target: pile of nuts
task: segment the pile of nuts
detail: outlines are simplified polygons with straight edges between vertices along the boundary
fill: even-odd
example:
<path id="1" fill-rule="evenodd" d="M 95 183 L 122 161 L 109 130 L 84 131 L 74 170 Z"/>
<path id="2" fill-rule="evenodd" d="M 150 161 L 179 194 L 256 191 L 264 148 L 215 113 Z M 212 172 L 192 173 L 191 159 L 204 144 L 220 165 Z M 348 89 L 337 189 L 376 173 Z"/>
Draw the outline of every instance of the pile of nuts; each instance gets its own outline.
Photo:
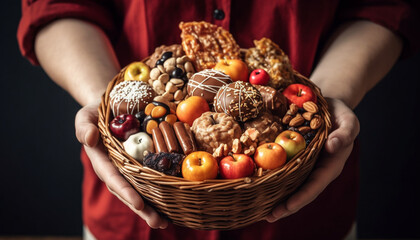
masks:
<path id="1" fill-rule="evenodd" d="M 285 115 L 282 119 L 282 122 L 286 129 L 290 129 L 299 132 L 307 140 L 311 140 L 314 136 L 315 130 L 319 129 L 324 123 L 322 117 L 318 114 L 319 110 L 317 104 L 311 101 L 308 101 L 303 104 L 303 108 L 299 108 L 296 104 L 290 104 L 289 108 Z"/>
<path id="2" fill-rule="evenodd" d="M 184 99 L 187 95 L 187 88 L 186 83 L 191 76 L 195 73 L 194 67 L 191 61 L 187 56 L 177 57 L 172 57 L 171 52 L 167 52 L 163 54 L 161 59 L 156 62 L 156 67 L 152 68 L 150 74 L 150 78 L 148 82 L 155 92 L 169 102 L 174 102 L 172 103 L 177 104 Z"/>

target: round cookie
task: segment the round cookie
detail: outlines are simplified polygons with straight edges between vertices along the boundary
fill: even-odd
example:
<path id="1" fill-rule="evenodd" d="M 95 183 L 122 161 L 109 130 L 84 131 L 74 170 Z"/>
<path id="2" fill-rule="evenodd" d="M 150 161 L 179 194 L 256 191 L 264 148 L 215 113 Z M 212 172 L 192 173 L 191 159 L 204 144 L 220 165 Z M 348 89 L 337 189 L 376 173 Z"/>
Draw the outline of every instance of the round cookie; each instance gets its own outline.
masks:
<path id="1" fill-rule="evenodd" d="M 250 119 L 257 117 L 263 108 L 263 99 L 260 92 L 254 87 L 250 83 L 241 81 L 238 81 L 222 86 L 217 93 L 214 99 L 214 108 L 216 112 L 223 112 L 233 117 L 237 121 L 245 122 Z"/>
<path id="2" fill-rule="evenodd" d="M 239 139 L 242 133 L 242 131 L 238 123 L 230 116 L 224 113 L 206 112 L 194 121 L 191 129 L 194 134 L 197 143 L 199 148 L 213 154 L 216 149 L 222 144 L 226 144 L 228 148 L 232 147 L 234 139 Z"/>
<path id="3" fill-rule="evenodd" d="M 200 96 L 206 99 L 209 104 L 212 104 L 214 100 L 214 97 L 217 93 L 219 89 L 223 86 L 232 82 L 231 78 L 227 75 L 219 71 L 211 69 L 206 69 L 196 73 L 189 79 L 187 87 L 187 91 L 189 96 Z"/>
<path id="4" fill-rule="evenodd" d="M 130 114 L 134 115 L 138 112 L 143 111 L 147 104 L 151 103 L 156 95 L 155 91 L 146 82 L 131 80 L 133 81 L 123 81 L 119 83 L 114 87 L 110 93 L 110 105 L 115 117 L 122 114 Z"/>
<path id="5" fill-rule="evenodd" d="M 286 112 L 288 107 L 287 102 L 287 98 L 282 94 L 280 90 L 277 90 L 269 86 L 256 85 L 252 85 L 262 94 L 265 109 L 278 116 L 284 116 Z"/>

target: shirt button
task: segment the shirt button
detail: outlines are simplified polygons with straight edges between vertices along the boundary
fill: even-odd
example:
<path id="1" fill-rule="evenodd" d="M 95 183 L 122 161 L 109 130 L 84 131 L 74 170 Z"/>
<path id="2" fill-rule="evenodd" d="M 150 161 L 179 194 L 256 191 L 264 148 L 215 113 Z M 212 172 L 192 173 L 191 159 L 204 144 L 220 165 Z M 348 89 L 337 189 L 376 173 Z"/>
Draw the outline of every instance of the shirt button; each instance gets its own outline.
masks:
<path id="1" fill-rule="evenodd" d="M 218 20 L 223 20 L 225 18 L 225 14 L 223 10 L 219 9 L 215 9 L 213 13 L 213 17 Z"/>

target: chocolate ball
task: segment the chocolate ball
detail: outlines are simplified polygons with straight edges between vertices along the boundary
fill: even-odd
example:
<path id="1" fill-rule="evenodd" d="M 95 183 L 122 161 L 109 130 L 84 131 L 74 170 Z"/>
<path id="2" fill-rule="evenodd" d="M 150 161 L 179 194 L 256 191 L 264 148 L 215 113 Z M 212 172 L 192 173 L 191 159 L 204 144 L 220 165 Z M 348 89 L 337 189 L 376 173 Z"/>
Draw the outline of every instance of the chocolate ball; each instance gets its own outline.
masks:
<path id="1" fill-rule="evenodd" d="M 263 98 L 264 106 L 265 109 L 278 116 L 284 116 L 286 112 L 288 107 L 287 104 L 287 99 L 281 92 L 281 91 L 268 86 L 257 85 L 253 85 L 261 94 Z"/>
<path id="2" fill-rule="evenodd" d="M 211 69 L 206 69 L 196 73 L 189 79 L 187 87 L 187 91 L 189 96 L 200 96 L 206 99 L 209 104 L 212 104 L 214 97 L 218 91 L 221 87 L 232 82 L 231 78 L 227 75 L 219 71 Z"/>
<path id="3" fill-rule="evenodd" d="M 155 91 L 147 83 L 140 81 L 132 80 L 130 81 L 123 81 L 117 84 L 112 90 L 109 95 L 110 99 L 110 105 L 113 112 L 114 116 L 118 116 L 122 114 L 130 114 L 134 115 L 139 112 L 144 110 L 147 104 L 151 103 L 156 95 Z"/>
<path id="4" fill-rule="evenodd" d="M 236 81 L 227 85 L 222 86 L 217 93 L 214 99 L 214 107 L 216 112 L 223 112 L 233 117 L 237 121 L 245 122 L 250 119 L 257 117 L 263 108 L 263 99 L 260 92 L 251 84 L 247 82 L 240 81 Z"/>

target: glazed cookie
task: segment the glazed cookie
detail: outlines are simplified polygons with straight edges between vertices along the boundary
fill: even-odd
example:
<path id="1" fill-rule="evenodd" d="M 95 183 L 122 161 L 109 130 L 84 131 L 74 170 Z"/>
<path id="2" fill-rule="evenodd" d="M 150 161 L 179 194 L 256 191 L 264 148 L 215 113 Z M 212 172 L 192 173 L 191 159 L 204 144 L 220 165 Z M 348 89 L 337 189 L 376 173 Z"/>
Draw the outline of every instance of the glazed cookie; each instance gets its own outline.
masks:
<path id="1" fill-rule="evenodd" d="M 131 114 L 133 115 L 139 112 L 144 110 L 147 104 L 151 103 L 156 95 L 155 91 L 146 83 L 141 81 L 131 80 L 129 81 L 123 81 L 119 83 L 114 87 L 110 93 L 110 105 L 114 116 L 118 116 L 122 114 Z"/>
<path id="2" fill-rule="evenodd" d="M 214 98 L 218 91 L 221 87 L 232 82 L 231 78 L 227 75 L 219 71 L 211 69 L 206 69 L 196 73 L 189 79 L 187 87 L 187 91 L 189 96 L 200 96 L 206 99 L 209 104 L 213 104 Z"/>

